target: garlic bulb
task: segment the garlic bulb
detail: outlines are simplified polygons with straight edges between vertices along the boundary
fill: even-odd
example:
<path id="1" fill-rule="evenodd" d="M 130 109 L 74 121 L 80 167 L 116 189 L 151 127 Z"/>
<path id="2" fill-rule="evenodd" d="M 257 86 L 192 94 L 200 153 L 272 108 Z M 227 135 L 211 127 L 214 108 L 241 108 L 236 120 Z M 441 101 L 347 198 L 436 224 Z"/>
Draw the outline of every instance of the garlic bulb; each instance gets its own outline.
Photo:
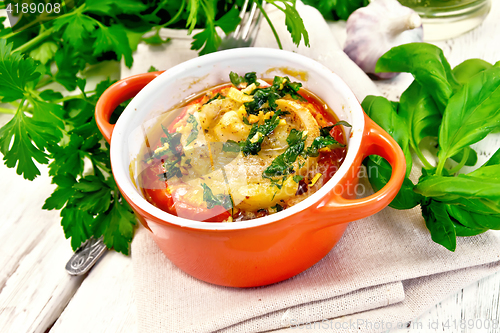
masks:
<path id="1" fill-rule="evenodd" d="M 417 13 L 411 9 L 402 5 L 396 0 L 374 0 L 366 7 L 360 8 L 351 14 L 346 23 L 347 36 L 344 51 L 357 65 L 367 73 L 373 74 L 380 78 L 390 78 L 396 76 L 398 73 L 380 73 L 374 74 L 375 66 L 379 58 L 393 47 L 403 44 L 423 41 L 423 32 L 421 19 Z"/>

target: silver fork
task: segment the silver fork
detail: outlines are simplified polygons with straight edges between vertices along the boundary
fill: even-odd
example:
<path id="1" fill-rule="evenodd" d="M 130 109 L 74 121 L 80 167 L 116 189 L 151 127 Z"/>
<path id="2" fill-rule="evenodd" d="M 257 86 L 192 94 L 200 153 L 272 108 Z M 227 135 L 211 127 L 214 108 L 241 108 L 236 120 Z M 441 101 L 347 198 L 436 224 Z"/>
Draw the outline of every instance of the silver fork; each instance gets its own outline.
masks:
<path id="1" fill-rule="evenodd" d="M 250 0 L 245 0 L 240 12 L 239 16 L 241 20 L 235 30 L 222 39 L 222 43 L 217 50 L 222 50 L 243 47 L 249 47 L 253 45 L 257 34 L 258 33 L 260 20 L 262 15 L 255 2 L 254 1 L 249 13 L 247 13 L 247 8 Z M 261 5 L 264 7 L 266 3 L 264 0 Z"/>

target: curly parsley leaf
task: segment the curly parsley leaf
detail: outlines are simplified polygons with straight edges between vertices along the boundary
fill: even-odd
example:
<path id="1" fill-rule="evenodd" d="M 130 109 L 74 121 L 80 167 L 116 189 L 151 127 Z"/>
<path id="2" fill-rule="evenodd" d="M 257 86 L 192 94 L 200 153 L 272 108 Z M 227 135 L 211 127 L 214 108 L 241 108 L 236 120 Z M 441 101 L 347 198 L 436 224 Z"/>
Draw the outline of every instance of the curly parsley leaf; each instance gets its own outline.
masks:
<path id="1" fill-rule="evenodd" d="M 271 0 L 267 2 L 273 5 L 280 10 L 285 14 L 285 23 L 294 43 L 298 46 L 303 37 L 305 46 L 309 46 L 309 38 L 307 30 L 306 30 L 302 19 L 296 8 L 296 0 L 278 1 Z M 276 3 L 280 2 L 285 7 L 282 7 Z"/>
<path id="2" fill-rule="evenodd" d="M 241 151 L 241 148 L 239 143 L 235 141 L 231 140 L 227 140 L 229 141 L 224 142 L 222 147 L 222 151 L 225 152 L 233 152 L 237 153 Z"/>
<path id="3" fill-rule="evenodd" d="M 220 98 L 220 99 L 224 99 L 227 98 L 219 93 L 218 93 L 215 95 L 206 102 L 205 101 L 204 105 L 207 104 L 208 104 L 213 101 Z"/>
<path id="4" fill-rule="evenodd" d="M 12 168 L 17 166 L 17 173 L 27 179 L 32 180 L 41 173 L 33 161 L 43 164 L 48 164 L 48 156 L 46 149 L 56 144 L 61 136 L 61 131 L 58 127 L 64 126 L 56 114 L 60 113 L 60 107 L 48 103 L 35 101 L 27 84 L 32 80 L 37 79 L 36 67 L 32 59 L 25 59 L 17 52 L 11 53 L 12 44 L 6 44 L 6 40 L 0 40 L 0 87 L 4 95 L 3 101 L 12 101 L 18 99 L 22 99 L 14 116 L 7 124 L 0 129 L 0 151 L 3 155 L 6 166 Z M 24 109 L 28 104 L 28 100 L 33 104 L 32 116 L 25 115 Z"/>
<path id="5" fill-rule="evenodd" d="M 31 51 L 30 53 L 30 57 L 41 62 L 41 64 L 45 65 L 49 60 L 53 59 L 54 56 L 58 48 L 57 44 L 52 41 L 48 41 L 43 43 L 36 48 Z"/>
<path id="6" fill-rule="evenodd" d="M 63 30 L 62 36 L 63 40 L 70 44 L 72 46 L 76 48 L 80 47 L 84 44 L 84 40 L 90 37 L 92 32 L 96 29 L 97 21 L 91 17 L 90 17 L 79 12 L 75 12 L 74 14 L 70 15 L 64 15 L 54 20 L 53 27 L 57 33 L 57 31 Z"/>
<path id="7" fill-rule="evenodd" d="M 91 226 L 94 232 L 94 236 L 97 237 L 103 236 L 104 244 L 109 248 L 114 248 L 117 252 L 121 252 L 128 255 L 129 251 L 129 245 L 132 239 L 136 222 L 135 216 L 127 202 L 122 198 L 117 188 L 115 186 L 113 193 L 113 202 L 110 209 L 105 214 L 100 214 L 91 222 Z"/>
<path id="8" fill-rule="evenodd" d="M 76 179 L 72 175 L 65 176 L 60 175 L 53 177 L 52 184 L 57 184 L 58 186 L 49 198 L 47 198 L 42 208 L 47 210 L 58 209 L 62 209 L 66 204 L 68 200 L 74 196 L 75 192 L 72 186 L 76 183 Z"/>
<path id="9" fill-rule="evenodd" d="M 127 36 L 126 31 L 123 26 L 116 24 L 109 27 L 104 26 L 103 24 L 99 24 L 99 28 L 95 30 L 96 40 L 94 44 L 94 55 L 99 55 L 107 51 L 114 51 L 117 55 L 119 61 L 123 55 L 127 67 L 131 67 L 133 62 L 132 53 L 128 40 Z"/>
<path id="10" fill-rule="evenodd" d="M 11 102 L 23 98 L 26 91 L 26 85 L 40 76 L 36 69 L 37 69 L 33 59 L 30 58 L 24 59 L 20 52 L 12 52 L 13 44 L 11 43 L 7 44 L 6 39 L 0 39 L 0 89 L 2 96 L 2 103 Z"/>
<path id="11" fill-rule="evenodd" d="M 252 102 L 248 102 L 244 104 L 248 114 L 258 114 L 261 107 L 267 102 L 271 109 L 276 109 L 277 105 L 275 101 L 283 96 L 274 88 L 272 87 L 269 87 L 256 90 L 253 95 L 254 100 Z"/>
<path id="12" fill-rule="evenodd" d="M 235 8 L 232 9 L 219 19 L 215 21 L 215 14 L 213 2 L 205 0 L 190 0 L 188 6 L 189 15 L 187 24 L 190 34 L 197 21 L 196 16 L 201 7 L 206 18 L 206 25 L 204 30 L 193 36 L 193 40 L 191 49 L 196 50 L 200 50 L 199 55 L 216 52 L 222 41 L 216 30 L 216 26 L 218 26 L 227 34 L 235 29 L 240 21 L 238 14 L 238 10 Z"/>
<path id="13" fill-rule="evenodd" d="M 72 249 L 76 251 L 84 242 L 92 236 L 91 225 L 93 218 L 89 212 L 75 208 L 67 206 L 61 210 L 61 223 L 66 239 L 71 238 L 71 245 Z"/>

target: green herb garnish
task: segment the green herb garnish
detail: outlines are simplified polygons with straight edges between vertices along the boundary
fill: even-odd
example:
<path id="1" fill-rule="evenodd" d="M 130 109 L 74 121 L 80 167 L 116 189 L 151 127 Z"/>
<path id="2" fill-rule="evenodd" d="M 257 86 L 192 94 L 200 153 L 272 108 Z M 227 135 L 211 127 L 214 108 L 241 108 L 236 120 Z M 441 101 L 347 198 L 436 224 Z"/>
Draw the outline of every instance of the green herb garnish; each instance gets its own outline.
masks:
<path id="1" fill-rule="evenodd" d="M 214 195 L 211 189 L 204 183 L 202 183 L 203 190 L 203 199 L 207 204 L 207 209 L 211 209 L 217 206 L 221 206 L 227 210 L 233 208 L 233 203 L 232 199 L 230 195 L 222 194 L 220 194 Z"/>
<path id="2" fill-rule="evenodd" d="M 302 84 L 297 82 L 291 82 L 288 77 L 284 77 L 274 76 L 273 84 L 269 87 L 258 89 L 253 92 L 254 101 L 245 103 L 245 106 L 248 114 L 258 114 L 264 104 L 267 102 L 268 104 L 267 112 L 276 110 L 277 105 L 276 100 L 284 97 L 288 94 L 294 99 L 306 100 L 298 93 Z"/>
<path id="3" fill-rule="evenodd" d="M 275 206 L 271 207 L 273 209 L 277 211 L 275 212 L 279 212 L 284 210 L 284 209 L 281 205 L 277 204 Z"/>
<path id="4" fill-rule="evenodd" d="M 279 116 L 281 113 L 278 109 L 271 118 L 266 120 L 263 125 L 254 124 L 249 133 L 248 138 L 244 141 L 240 143 L 241 149 L 245 156 L 250 155 L 256 155 L 261 149 L 261 145 L 265 138 L 271 134 L 278 125 L 280 120 Z"/>
<path id="5" fill-rule="evenodd" d="M 198 125 L 199 125 L 195 117 L 191 114 L 190 114 L 186 122 L 192 125 L 192 129 L 187 139 L 187 145 L 188 145 L 195 140 L 198 136 L 199 132 Z"/>
<path id="6" fill-rule="evenodd" d="M 265 88 L 258 89 L 254 91 L 253 95 L 254 101 L 245 103 L 246 110 L 248 114 L 252 114 L 256 115 L 259 113 L 259 109 L 267 102 L 271 110 L 275 110 L 277 106 L 276 100 L 281 98 L 285 95 L 280 94 L 273 86 Z"/>
<path id="7" fill-rule="evenodd" d="M 285 152 L 280 155 L 274 159 L 270 165 L 264 171 L 262 175 L 265 178 L 272 178 L 284 176 L 294 173 L 294 169 L 293 164 L 297 159 L 300 154 L 304 151 L 306 136 L 304 136 L 302 131 L 298 131 L 293 128 L 287 138 L 288 147 Z"/>
<path id="8" fill-rule="evenodd" d="M 237 142 L 232 140 L 228 140 L 228 141 L 223 143 L 222 150 L 224 152 L 240 152 L 241 150 L 240 144 Z"/>
<path id="9" fill-rule="evenodd" d="M 317 157 L 319 154 L 319 150 L 323 148 L 328 147 L 331 149 L 342 147 L 345 147 L 345 145 L 340 143 L 333 138 L 330 134 L 331 129 L 336 126 L 341 125 L 348 126 L 346 127 L 351 127 L 351 125 L 344 121 L 340 121 L 335 124 L 331 126 L 324 127 L 320 129 L 320 136 L 315 138 L 310 147 L 307 148 L 306 151 L 307 156 L 313 157 Z"/>
<path id="10" fill-rule="evenodd" d="M 250 72 L 243 75 L 245 76 L 240 76 L 236 73 L 231 71 L 229 76 L 232 84 L 237 87 L 242 83 L 247 83 L 247 85 L 252 85 L 250 84 L 254 83 L 258 86 L 260 85 L 257 81 L 257 79 L 256 72 Z"/>
<path id="11" fill-rule="evenodd" d="M 220 99 L 224 99 L 227 98 L 219 93 L 216 94 L 216 95 L 211 98 L 205 103 L 204 104 L 204 105 L 208 104 L 213 101 L 220 98 Z"/>
<path id="12" fill-rule="evenodd" d="M 179 158 L 172 160 L 168 160 L 163 163 L 163 165 L 165 169 L 165 173 L 160 174 L 158 175 L 161 179 L 165 179 L 167 180 L 173 177 L 177 177 L 180 178 L 182 177 L 182 173 L 180 169 L 180 165 L 181 159 L 179 156 Z"/>

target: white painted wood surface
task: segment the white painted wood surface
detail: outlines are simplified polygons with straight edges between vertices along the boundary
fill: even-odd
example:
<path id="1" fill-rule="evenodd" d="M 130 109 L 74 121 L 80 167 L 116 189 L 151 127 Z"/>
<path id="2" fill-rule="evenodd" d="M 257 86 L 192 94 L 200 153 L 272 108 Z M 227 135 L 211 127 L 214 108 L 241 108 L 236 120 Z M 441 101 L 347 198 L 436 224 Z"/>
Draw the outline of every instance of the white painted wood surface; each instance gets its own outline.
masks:
<path id="1" fill-rule="evenodd" d="M 0 209 L 2 213 L 0 228 L 0 332 L 22 333 L 27 332 L 73 333 L 102 332 L 130 333 L 136 331 L 135 305 L 133 298 L 132 270 L 131 259 L 116 253 L 109 253 L 84 277 L 70 277 L 63 269 L 72 252 L 69 243 L 64 237 L 57 212 L 42 211 L 41 207 L 54 188 L 43 169 L 43 176 L 32 182 L 24 180 L 2 164 L 0 168 Z M 441 324 L 473 320 L 499 320 L 500 272 L 492 276 L 477 282 L 444 300 L 417 319 L 425 323 L 438 320 Z M 500 3 L 493 1 L 492 11 L 481 27 L 465 35 L 449 41 L 436 43 L 442 48 L 453 66 L 468 58 L 481 58 L 494 63 L 500 59 Z M 411 81 L 411 77 L 403 75 L 392 81 L 377 82 L 385 96 L 396 99 Z M 405 329 L 391 331 L 396 333 L 431 332 L 500 332 L 498 328 L 480 329 L 476 327 L 455 330 L 452 325 L 447 329 Z M 8 116 L 0 114 L 0 126 L 8 121 Z"/>

